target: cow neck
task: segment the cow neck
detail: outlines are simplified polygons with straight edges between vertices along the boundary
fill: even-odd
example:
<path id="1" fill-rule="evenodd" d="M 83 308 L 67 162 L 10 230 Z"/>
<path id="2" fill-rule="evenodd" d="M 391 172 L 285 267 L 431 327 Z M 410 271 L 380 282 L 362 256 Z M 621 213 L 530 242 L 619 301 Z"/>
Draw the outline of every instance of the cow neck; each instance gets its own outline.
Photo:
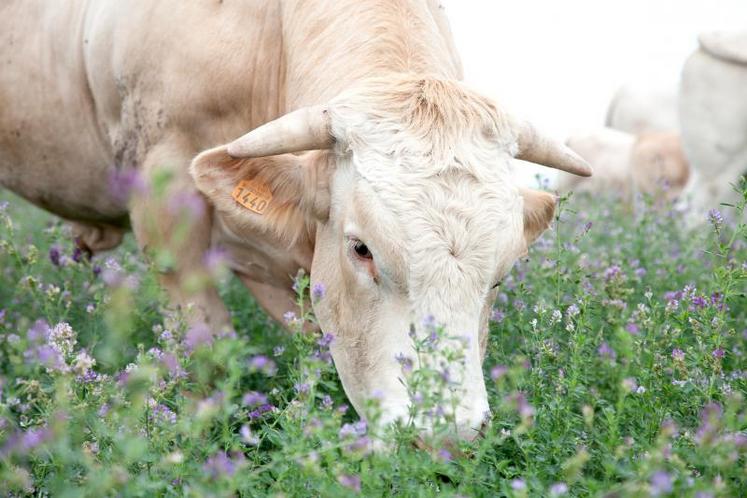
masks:
<path id="1" fill-rule="evenodd" d="M 450 35 L 441 31 L 427 0 L 391 0 L 387 3 L 380 0 L 286 0 L 283 4 L 283 33 L 286 62 L 286 112 L 306 105 L 323 104 L 357 82 L 373 77 L 401 74 L 420 74 L 447 79 L 459 79 L 459 62 L 454 60 Z"/>

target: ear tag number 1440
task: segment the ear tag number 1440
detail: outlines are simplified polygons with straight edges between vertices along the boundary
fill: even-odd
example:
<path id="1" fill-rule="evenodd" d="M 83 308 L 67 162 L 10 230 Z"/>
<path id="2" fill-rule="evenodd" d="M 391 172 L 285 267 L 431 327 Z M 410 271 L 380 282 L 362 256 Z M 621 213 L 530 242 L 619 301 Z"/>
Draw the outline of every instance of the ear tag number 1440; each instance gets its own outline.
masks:
<path id="1" fill-rule="evenodd" d="M 232 194 L 233 198 L 244 207 L 260 215 L 265 212 L 272 198 L 272 193 L 268 187 L 263 183 L 257 180 L 242 180 L 235 188 Z"/>

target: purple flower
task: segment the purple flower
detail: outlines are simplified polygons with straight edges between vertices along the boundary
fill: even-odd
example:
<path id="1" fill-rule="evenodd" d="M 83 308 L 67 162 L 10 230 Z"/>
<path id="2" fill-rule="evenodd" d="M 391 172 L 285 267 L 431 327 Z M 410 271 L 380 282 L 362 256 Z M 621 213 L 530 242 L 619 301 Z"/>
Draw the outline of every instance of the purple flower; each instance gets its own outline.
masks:
<path id="1" fill-rule="evenodd" d="M 658 471 L 652 475 L 650 482 L 651 488 L 651 492 L 652 496 L 658 496 L 667 494 L 671 492 L 673 488 L 672 477 L 666 472 L 662 471 Z"/>
<path id="2" fill-rule="evenodd" d="M 326 333 L 317 341 L 317 345 L 321 348 L 324 349 L 328 349 L 333 341 L 334 339 L 334 335 L 327 333 Z"/>
<path id="3" fill-rule="evenodd" d="M 129 373 L 126 369 L 115 374 L 114 377 L 118 385 L 121 386 L 125 385 L 129 380 L 130 376 L 130 371 Z"/>
<path id="4" fill-rule="evenodd" d="M 359 420 L 353 424 L 353 426 L 356 432 L 359 436 L 364 435 L 367 431 L 367 422 L 364 420 Z"/>
<path id="5" fill-rule="evenodd" d="M 333 405 L 333 401 L 331 397 L 328 395 L 324 395 L 322 399 L 322 407 L 326 409 L 331 409 Z"/>
<path id="6" fill-rule="evenodd" d="M 443 448 L 442 448 L 438 450 L 437 455 L 439 459 L 445 462 L 449 462 L 453 459 L 452 455 L 447 449 Z"/>
<path id="7" fill-rule="evenodd" d="M 213 478 L 218 478 L 224 476 L 233 476 L 236 471 L 236 461 L 228 456 L 225 452 L 218 452 L 207 460 L 203 466 L 204 471 L 209 474 Z M 243 455 L 238 454 L 236 455 L 241 455 L 238 459 L 243 461 Z"/>
<path id="8" fill-rule="evenodd" d="M 579 308 L 576 304 L 572 304 L 567 308 L 566 313 L 567 317 L 571 318 L 577 316 L 580 312 Z"/>
<path id="9" fill-rule="evenodd" d="M 60 262 L 61 252 L 58 246 L 54 245 L 49 249 L 49 258 L 53 265 L 56 266 L 60 266 Z"/>
<path id="10" fill-rule="evenodd" d="M 396 361 L 400 364 L 404 373 L 408 373 L 412 372 L 414 365 L 413 360 L 402 353 L 398 353 L 395 357 Z"/>
<path id="11" fill-rule="evenodd" d="M 517 392 L 506 399 L 515 407 L 519 414 L 523 418 L 528 418 L 534 416 L 534 409 L 529 403 L 527 399 L 525 394 L 521 392 Z"/>
<path id="12" fill-rule="evenodd" d="M 518 478 L 511 481 L 511 488 L 514 490 L 518 491 L 525 490 L 526 488 L 526 484 L 524 480 Z"/>
<path id="13" fill-rule="evenodd" d="M 58 351 L 61 355 L 66 356 L 71 355 L 77 342 L 76 334 L 68 323 L 62 322 L 56 325 L 49 331 L 48 342 L 51 347 Z"/>
<path id="14" fill-rule="evenodd" d="M 747 449 L 747 434 L 741 433 L 731 433 L 733 434 L 728 434 L 723 437 L 721 441 L 733 443 L 737 448 L 742 450 Z"/>
<path id="15" fill-rule="evenodd" d="M 200 346 L 212 344 L 213 338 L 213 332 L 206 324 L 202 323 L 192 326 L 187 332 L 185 338 L 185 344 L 190 351 L 191 351 Z"/>
<path id="16" fill-rule="evenodd" d="M 84 254 L 82 249 L 80 247 L 76 246 L 73 251 L 72 256 L 73 261 L 76 263 L 80 263 L 83 259 Z"/>
<path id="17" fill-rule="evenodd" d="M 157 421 L 163 422 L 167 422 L 171 424 L 175 424 L 177 419 L 176 414 L 168 407 L 162 404 L 157 404 L 151 409 L 153 418 Z"/>
<path id="18" fill-rule="evenodd" d="M 250 419 L 255 420 L 261 418 L 265 414 L 273 411 L 275 408 L 272 404 L 267 403 L 261 405 L 257 408 L 251 412 L 249 414 Z"/>
<path id="19" fill-rule="evenodd" d="M 60 372 L 63 372 L 67 370 L 67 365 L 61 353 L 51 346 L 45 344 L 33 350 L 28 351 L 30 358 L 35 352 L 36 358 L 40 364 L 45 366 L 48 370 Z"/>
<path id="20" fill-rule="evenodd" d="M 678 348 L 674 348 L 671 354 L 672 358 L 676 361 L 684 361 L 685 357 L 685 355 L 684 351 Z"/>
<path id="21" fill-rule="evenodd" d="M 267 376 L 274 376 L 277 372 L 277 367 L 274 361 L 263 355 L 258 355 L 250 359 L 249 364 L 249 369 L 253 372 L 259 371 Z"/>
<path id="22" fill-rule="evenodd" d="M 503 377 L 508 372 L 508 368 L 506 366 L 500 365 L 496 365 L 498 366 L 495 366 L 491 369 L 490 376 L 493 381 L 496 381 Z"/>
<path id="23" fill-rule="evenodd" d="M 52 434 L 50 429 L 46 428 L 40 428 L 38 429 L 31 429 L 23 433 L 19 446 L 24 451 L 30 451 L 39 446 L 51 438 Z"/>
<path id="24" fill-rule="evenodd" d="M 669 291 L 664 294 L 664 299 L 667 301 L 678 300 L 682 298 L 682 292 Z"/>
<path id="25" fill-rule="evenodd" d="M 27 334 L 27 338 L 31 341 L 37 343 L 42 342 L 47 340 L 51 331 L 49 324 L 43 320 L 37 320 L 32 327 L 28 330 Z"/>
<path id="26" fill-rule="evenodd" d="M 623 380 L 621 384 L 623 388 L 626 392 L 632 392 L 636 391 L 638 387 L 636 379 L 631 377 L 630 377 L 623 379 Z"/>
<path id="27" fill-rule="evenodd" d="M 568 493 L 569 489 L 567 484 L 562 482 L 553 484 L 550 488 L 549 493 L 551 497 L 555 498 L 564 495 Z"/>
<path id="28" fill-rule="evenodd" d="M 613 361 L 616 357 L 615 351 L 611 348 L 607 342 L 602 342 L 597 351 L 600 357 L 605 358 Z"/>
<path id="29" fill-rule="evenodd" d="M 720 422 L 723 412 L 721 406 L 715 403 L 710 403 L 705 406 L 701 412 L 701 424 L 695 436 L 695 441 L 700 445 L 708 445 L 714 441 L 719 429 Z"/>
<path id="30" fill-rule="evenodd" d="M 426 329 L 433 329 L 437 328 L 437 324 L 435 316 L 431 314 L 427 314 L 423 319 L 422 322 L 422 326 Z"/>
<path id="31" fill-rule="evenodd" d="M 620 266 L 616 265 L 612 265 L 604 271 L 604 278 L 607 283 L 611 281 L 622 277 L 622 270 Z"/>
<path id="32" fill-rule="evenodd" d="M 717 209 L 713 209 L 708 212 L 708 218 L 709 222 L 713 225 L 715 230 L 718 231 L 723 227 L 724 219 L 722 213 Z"/>
<path id="33" fill-rule="evenodd" d="M 707 300 L 702 296 L 694 296 L 691 300 L 691 306 L 688 308 L 692 311 L 705 308 L 708 304 Z"/>
<path id="34" fill-rule="evenodd" d="M 133 193 L 143 193 L 146 189 L 145 183 L 137 170 L 131 169 L 125 170 L 114 170 L 109 180 L 109 191 L 114 200 L 121 202 L 127 202 Z"/>
<path id="35" fill-rule="evenodd" d="M 723 311 L 726 307 L 724 300 L 724 295 L 718 292 L 714 292 L 710 297 L 711 304 L 719 311 Z"/>
<path id="36" fill-rule="evenodd" d="M 445 367 L 444 369 L 439 372 L 441 378 L 444 383 L 444 384 L 448 385 L 453 383 L 454 382 L 448 367 Z"/>
<path id="37" fill-rule="evenodd" d="M 338 477 L 338 481 L 341 485 L 354 491 L 357 493 L 361 493 L 361 481 L 360 477 L 344 474 Z"/>
<path id="38" fill-rule="evenodd" d="M 308 394 L 310 390 L 310 385 L 307 383 L 298 383 L 294 384 L 294 390 L 295 390 L 297 394 L 302 395 Z"/>
<path id="39" fill-rule="evenodd" d="M 105 267 L 101 275 L 104 282 L 111 287 L 118 287 L 124 283 L 126 275 L 123 269 L 116 260 L 110 258 L 105 261 Z"/>
<path id="40" fill-rule="evenodd" d="M 313 285 L 311 294 L 313 299 L 317 301 L 322 299 L 326 293 L 326 288 L 324 284 L 320 282 L 318 282 Z"/>
<path id="41" fill-rule="evenodd" d="M 502 311 L 498 309 L 493 309 L 490 320 L 496 323 L 502 323 L 505 318 L 505 313 Z"/>
<path id="42" fill-rule="evenodd" d="M 286 325 L 290 325 L 294 323 L 298 319 L 295 312 L 292 311 L 288 311 L 283 314 L 283 319 L 286 324 Z"/>
<path id="43" fill-rule="evenodd" d="M 262 393 L 254 391 L 250 391 L 245 394 L 242 401 L 245 406 L 254 407 L 258 405 L 262 405 L 267 403 L 267 396 Z"/>
<path id="44" fill-rule="evenodd" d="M 97 382 L 101 380 L 101 376 L 92 370 L 88 370 L 81 376 L 77 377 L 77 380 L 84 383 L 93 383 Z"/>
<path id="45" fill-rule="evenodd" d="M 205 252 L 203 256 L 203 263 L 208 271 L 215 272 L 222 268 L 227 264 L 229 256 L 227 250 L 221 247 L 212 247 Z"/>
<path id="46" fill-rule="evenodd" d="M 175 354 L 169 352 L 164 354 L 160 359 L 161 362 L 166 368 L 173 377 L 181 377 L 184 373 L 180 366 L 177 358 Z"/>
<path id="47" fill-rule="evenodd" d="M 346 451 L 351 453 L 366 454 L 371 450 L 372 444 L 371 439 L 367 436 L 361 436 L 356 439 L 350 444 L 346 447 Z"/>
<path id="48" fill-rule="evenodd" d="M 717 359 L 723 359 L 725 355 L 725 350 L 722 348 L 717 348 L 712 352 L 712 356 Z"/>
<path id="49" fill-rule="evenodd" d="M 199 195 L 193 192 L 187 192 L 183 191 L 169 197 L 168 206 L 169 212 L 173 215 L 179 215 L 186 214 L 192 219 L 197 219 L 203 216 L 206 208 L 204 199 Z"/>
<path id="50" fill-rule="evenodd" d="M 366 435 L 367 429 L 367 424 L 365 420 L 361 420 L 352 424 L 344 424 L 340 430 L 338 435 L 340 439 L 346 439 L 352 437 L 361 437 Z"/>
<path id="51" fill-rule="evenodd" d="M 4 446 L 0 450 L 0 456 L 6 456 L 17 451 L 22 454 L 24 454 L 32 451 L 52 438 L 52 433 L 50 429 L 46 427 L 30 429 L 25 432 L 19 432 L 14 434 L 7 438 Z"/>
<path id="52" fill-rule="evenodd" d="M 630 322 L 626 324 L 625 329 L 627 332 L 633 335 L 638 335 L 640 331 L 638 325 L 632 322 Z"/>
<path id="53" fill-rule="evenodd" d="M 110 409 L 110 405 L 108 403 L 104 403 L 99 409 L 97 413 L 100 418 L 104 417 L 108 414 Z"/>

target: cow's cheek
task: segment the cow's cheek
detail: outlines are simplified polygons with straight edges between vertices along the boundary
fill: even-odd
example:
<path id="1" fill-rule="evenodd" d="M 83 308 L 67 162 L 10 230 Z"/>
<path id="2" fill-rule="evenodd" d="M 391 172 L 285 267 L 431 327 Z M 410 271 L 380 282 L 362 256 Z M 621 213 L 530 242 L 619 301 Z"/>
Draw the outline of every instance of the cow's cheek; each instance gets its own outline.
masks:
<path id="1" fill-rule="evenodd" d="M 312 285 L 318 283 L 323 284 L 326 291 L 324 297 L 314 302 L 314 311 L 323 331 L 332 334 L 337 337 L 349 337 L 355 330 L 355 326 L 351 321 L 356 314 L 359 289 L 356 281 L 346 255 L 340 251 L 327 245 L 327 247 L 318 247 L 316 251 L 328 251 L 315 255 L 311 275 Z"/>

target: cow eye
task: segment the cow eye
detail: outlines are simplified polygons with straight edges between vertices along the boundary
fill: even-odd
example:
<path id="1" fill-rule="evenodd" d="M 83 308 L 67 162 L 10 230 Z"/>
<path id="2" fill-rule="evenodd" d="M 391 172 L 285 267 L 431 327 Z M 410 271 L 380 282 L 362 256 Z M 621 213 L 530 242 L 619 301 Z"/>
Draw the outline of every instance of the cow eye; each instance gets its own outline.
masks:
<path id="1" fill-rule="evenodd" d="M 354 251 L 360 258 L 365 259 L 373 259 L 373 256 L 367 245 L 360 241 L 356 241 L 353 247 Z"/>
<path id="2" fill-rule="evenodd" d="M 501 285 L 502 281 L 498 281 L 491 289 L 492 290 L 497 288 Z"/>

